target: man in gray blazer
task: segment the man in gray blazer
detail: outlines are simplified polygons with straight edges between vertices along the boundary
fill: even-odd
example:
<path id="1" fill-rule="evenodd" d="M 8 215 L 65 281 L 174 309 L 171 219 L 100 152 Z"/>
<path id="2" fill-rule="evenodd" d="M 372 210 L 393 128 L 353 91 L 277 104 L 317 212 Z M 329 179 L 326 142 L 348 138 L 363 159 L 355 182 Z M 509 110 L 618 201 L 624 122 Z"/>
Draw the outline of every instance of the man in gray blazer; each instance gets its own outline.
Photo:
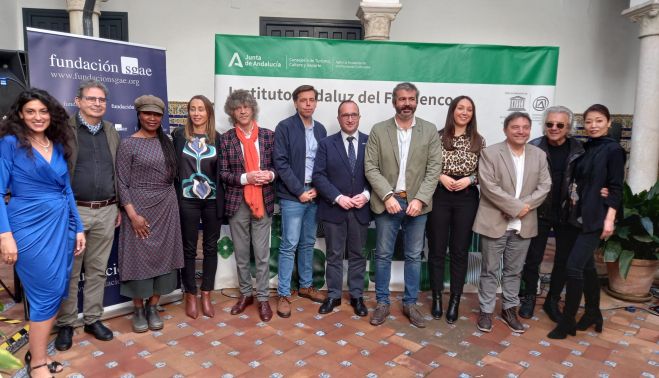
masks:
<path id="1" fill-rule="evenodd" d="M 489 333 L 492 329 L 492 314 L 496 305 L 497 275 L 500 268 L 500 260 L 503 255 L 503 272 L 501 280 L 502 292 L 502 307 L 501 320 L 514 332 L 524 332 L 524 327 L 518 319 L 516 310 L 519 303 L 518 297 L 521 273 L 531 238 L 537 235 L 537 217 L 536 210 L 543 202 L 551 187 L 551 177 L 548 170 L 546 154 L 537 147 L 526 144 L 530 136 L 531 120 L 527 113 L 515 112 L 507 116 L 504 122 L 505 141 L 486 148 L 481 152 L 479 164 L 479 180 L 481 191 L 481 199 L 472 231 L 481 234 L 482 265 L 479 286 L 480 313 L 478 319 L 478 329 Z"/>
<path id="2" fill-rule="evenodd" d="M 370 133 L 366 148 L 365 161 L 365 175 L 372 187 L 371 202 L 371 209 L 375 214 L 376 227 L 375 282 L 377 306 L 371 317 L 370 324 L 381 325 L 389 314 L 390 301 L 389 290 L 391 262 L 398 233 L 401 227 L 404 233 L 404 249 L 405 261 L 404 272 L 405 290 L 403 300 L 403 312 L 416 327 L 425 327 L 424 317 L 416 305 L 419 288 L 421 264 L 423 253 L 426 217 L 432 208 L 432 196 L 437 185 L 442 163 L 441 149 L 435 125 L 415 116 L 419 91 L 412 83 L 400 83 L 393 89 L 393 103 L 396 113 L 394 117 L 374 125 Z"/>

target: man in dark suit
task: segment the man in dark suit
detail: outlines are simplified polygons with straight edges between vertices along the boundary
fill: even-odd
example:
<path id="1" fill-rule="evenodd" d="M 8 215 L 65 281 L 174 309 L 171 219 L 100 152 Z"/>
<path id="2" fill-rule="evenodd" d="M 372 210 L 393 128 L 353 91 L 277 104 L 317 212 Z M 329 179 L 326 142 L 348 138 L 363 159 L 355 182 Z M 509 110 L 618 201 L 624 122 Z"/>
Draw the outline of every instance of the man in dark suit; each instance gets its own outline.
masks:
<path id="1" fill-rule="evenodd" d="M 282 216 L 282 237 L 278 261 L 279 274 L 277 314 L 287 319 L 291 314 L 291 281 L 296 252 L 299 281 L 298 295 L 319 303 L 324 301 L 325 296 L 313 287 L 313 258 L 317 224 L 316 219 L 317 206 L 314 200 L 318 193 L 312 185 L 312 175 L 315 157 L 319 142 L 327 136 L 325 127 L 313 118 L 317 103 L 316 98 L 318 93 L 312 85 L 301 85 L 292 93 L 296 114 L 280 122 L 275 129 L 274 165 L 279 179 L 276 188 Z"/>
<path id="2" fill-rule="evenodd" d="M 232 315 L 240 314 L 254 302 L 252 291 L 252 277 L 250 271 L 250 244 L 253 248 L 256 268 L 256 294 L 260 319 L 265 322 L 271 320 L 272 312 L 269 303 L 269 246 L 270 230 L 275 198 L 273 182 L 276 176 L 273 168 L 272 155 L 274 143 L 274 132 L 258 126 L 256 122 L 258 106 L 253 96 L 247 90 L 234 90 L 226 100 L 225 111 L 234 124 L 234 128 L 221 135 L 220 149 L 221 153 L 218 166 L 220 177 L 226 186 L 224 215 L 228 218 L 234 247 L 241 296 L 231 310 Z"/>
<path id="3" fill-rule="evenodd" d="M 350 292 L 350 303 L 356 315 L 366 316 L 368 312 L 362 298 L 366 263 L 366 259 L 362 253 L 366 240 L 368 226 L 371 216 L 367 204 L 370 198 L 369 188 L 364 173 L 364 161 L 365 147 L 368 136 L 358 131 L 360 115 L 358 106 L 354 101 L 346 100 L 339 105 L 337 117 L 341 131 L 322 140 L 319 144 L 312 177 L 313 183 L 321 198 L 318 204 L 318 219 L 323 222 L 326 244 L 326 279 L 328 290 L 328 296 L 318 310 L 320 314 L 327 314 L 341 304 L 343 273 L 343 260 L 346 248 L 348 249 L 348 284 Z"/>

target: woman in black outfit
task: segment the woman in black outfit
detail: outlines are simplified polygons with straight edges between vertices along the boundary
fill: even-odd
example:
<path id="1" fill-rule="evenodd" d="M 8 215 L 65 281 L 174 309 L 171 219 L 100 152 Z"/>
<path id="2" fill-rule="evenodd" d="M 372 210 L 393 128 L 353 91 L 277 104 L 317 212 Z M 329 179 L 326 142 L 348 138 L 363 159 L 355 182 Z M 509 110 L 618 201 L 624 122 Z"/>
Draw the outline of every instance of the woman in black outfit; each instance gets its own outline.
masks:
<path id="1" fill-rule="evenodd" d="M 450 297 L 445 321 L 451 324 L 457 320 L 460 300 L 466 276 L 468 261 L 468 249 L 471 242 L 473 222 L 479 205 L 479 192 L 477 186 L 477 171 L 480 152 L 485 145 L 484 139 L 477 131 L 475 106 L 472 99 L 466 96 L 455 97 L 448 109 L 445 128 L 439 131 L 442 148 L 443 165 L 438 185 L 433 196 L 433 209 L 428 217 L 426 232 L 429 246 L 428 265 L 432 296 L 431 314 L 436 320 L 442 317 L 442 292 L 444 284 L 444 265 L 448 246 L 450 258 Z"/>
<path id="2" fill-rule="evenodd" d="M 213 318 L 214 312 L 210 294 L 214 287 L 217 264 L 217 242 L 219 237 L 224 207 L 224 189 L 219 179 L 218 162 L 220 136 L 215 130 L 215 123 L 213 106 L 209 99 L 202 95 L 196 95 L 190 100 L 187 107 L 188 113 L 186 124 L 173 132 L 173 140 L 176 152 L 178 168 L 178 179 L 176 185 L 179 203 L 184 255 L 184 267 L 182 271 L 183 286 L 185 293 L 185 306 L 187 317 L 198 318 L 197 299 L 197 287 L 195 279 L 195 270 L 199 222 L 201 219 L 203 230 L 203 254 L 201 292 L 202 314 Z"/>
<path id="3" fill-rule="evenodd" d="M 596 332 L 601 332 L 603 320 L 599 307 L 600 297 L 599 280 L 595 269 L 593 255 L 601 240 L 606 240 L 613 234 L 615 219 L 622 206 L 622 192 L 624 173 L 625 153 L 619 143 L 608 135 L 611 124 L 609 111 L 604 105 L 594 104 L 584 112 L 584 124 L 589 140 L 584 146 L 585 152 L 576 164 L 573 182 L 570 187 L 570 200 L 573 207 L 571 217 L 582 228 L 572 248 L 566 264 L 567 272 L 566 302 L 562 319 L 554 330 L 547 335 L 553 339 L 565 339 L 568 334 L 574 336 L 577 330 L 585 330 L 594 324 Z M 585 297 L 585 312 L 577 324 L 574 320 L 581 300 L 582 292 Z M 608 188 L 608 196 L 603 198 L 600 192 L 601 188 Z"/>

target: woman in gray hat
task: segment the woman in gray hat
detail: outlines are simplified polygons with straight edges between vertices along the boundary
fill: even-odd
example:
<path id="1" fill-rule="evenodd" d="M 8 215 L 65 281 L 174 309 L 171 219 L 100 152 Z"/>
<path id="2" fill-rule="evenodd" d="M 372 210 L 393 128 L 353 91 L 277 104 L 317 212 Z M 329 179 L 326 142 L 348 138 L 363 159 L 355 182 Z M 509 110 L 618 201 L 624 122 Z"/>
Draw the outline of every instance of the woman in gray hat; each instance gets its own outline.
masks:
<path id="1" fill-rule="evenodd" d="M 118 190 L 124 218 L 128 220 L 121 228 L 119 243 L 119 266 L 122 295 L 132 298 L 135 308 L 132 324 L 134 332 L 142 332 L 162 329 L 164 324 L 158 313 L 157 306 L 160 296 L 171 292 L 176 289 L 177 279 L 177 270 L 183 267 L 182 243 L 178 204 L 173 183 L 177 173 L 175 153 L 173 144 L 162 130 L 161 122 L 166 104 L 159 98 L 151 95 L 143 95 L 134 100 L 138 118 L 138 131 L 129 138 L 122 140 L 117 153 L 117 166 Z"/>

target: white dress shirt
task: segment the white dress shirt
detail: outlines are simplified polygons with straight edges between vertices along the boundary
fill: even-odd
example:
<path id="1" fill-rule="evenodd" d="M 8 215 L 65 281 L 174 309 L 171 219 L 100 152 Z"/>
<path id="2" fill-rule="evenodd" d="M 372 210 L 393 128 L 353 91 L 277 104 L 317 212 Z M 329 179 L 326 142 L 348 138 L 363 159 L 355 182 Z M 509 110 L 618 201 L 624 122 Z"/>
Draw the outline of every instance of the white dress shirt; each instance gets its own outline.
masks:
<path id="1" fill-rule="evenodd" d="M 405 179 L 407 162 L 413 129 L 416 124 L 416 117 L 414 117 L 411 126 L 407 129 L 402 129 L 398 124 L 395 117 L 394 118 L 397 129 L 397 135 L 399 154 L 400 159 L 399 168 L 399 173 L 395 189 L 395 192 L 399 192 L 406 191 L 406 183 Z"/>
<path id="2" fill-rule="evenodd" d="M 509 146 L 508 146 L 515 168 L 516 181 L 515 182 L 515 198 L 518 199 L 520 198 L 523 183 L 523 179 L 525 160 L 525 149 L 519 157 L 511 150 Z M 515 217 L 508 222 L 507 230 L 515 230 L 518 234 L 521 230 L 521 218 Z"/>
<path id="3" fill-rule="evenodd" d="M 359 154 L 359 134 L 357 130 L 352 134 L 348 134 L 341 130 L 341 135 L 345 150 L 346 150 L 346 156 L 349 156 L 349 142 L 347 138 L 351 136 L 355 138 L 352 142 L 355 149 L 355 157 L 357 158 Z M 370 199 L 370 193 L 367 189 L 363 189 L 365 190 L 361 193 L 365 196 L 368 202 Z M 339 198 L 343 196 L 342 193 L 335 198 L 334 203 L 338 202 Z"/>

